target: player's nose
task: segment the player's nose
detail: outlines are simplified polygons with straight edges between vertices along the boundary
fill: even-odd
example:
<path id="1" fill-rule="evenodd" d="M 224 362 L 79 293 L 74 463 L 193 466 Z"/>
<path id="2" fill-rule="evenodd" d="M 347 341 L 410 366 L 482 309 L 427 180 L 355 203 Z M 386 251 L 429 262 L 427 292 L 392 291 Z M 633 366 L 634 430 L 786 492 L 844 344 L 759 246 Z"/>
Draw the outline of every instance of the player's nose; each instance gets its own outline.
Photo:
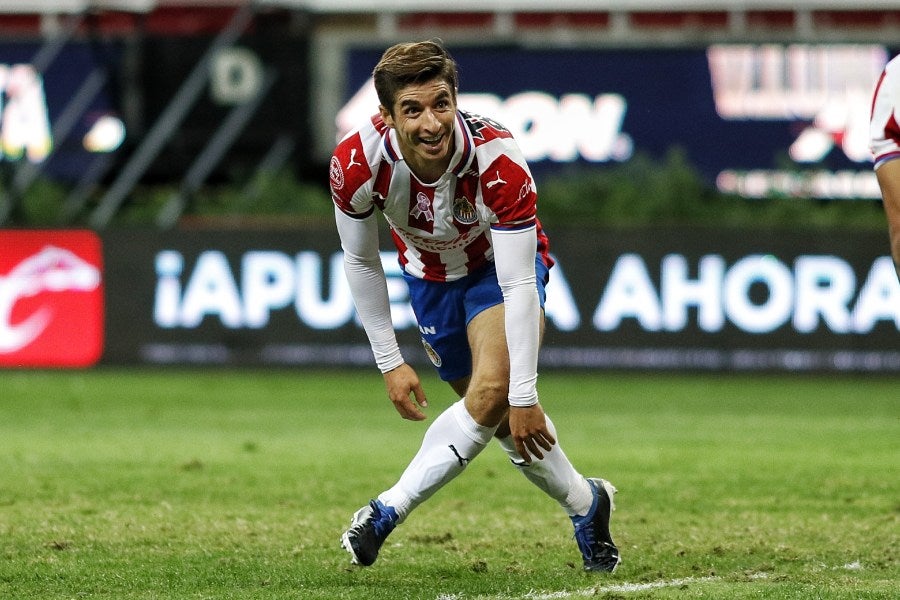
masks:
<path id="1" fill-rule="evenodd" d="M 430 110 L 425 110 L 423 117 L 423 126 L 425 130 L 429 133 L 437 133 L 441 127 L 441 123 L 434 111 Z"/>

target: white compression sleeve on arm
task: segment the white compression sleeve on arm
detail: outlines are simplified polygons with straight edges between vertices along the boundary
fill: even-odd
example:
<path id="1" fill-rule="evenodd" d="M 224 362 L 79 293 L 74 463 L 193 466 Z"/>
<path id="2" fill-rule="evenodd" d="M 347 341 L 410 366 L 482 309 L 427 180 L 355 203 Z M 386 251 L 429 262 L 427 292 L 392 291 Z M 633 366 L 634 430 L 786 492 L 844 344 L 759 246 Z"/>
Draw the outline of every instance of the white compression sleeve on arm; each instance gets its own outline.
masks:
<path id="1" fill-rule="evenodd" d="M 342 248 L 344 252 L 344 269 L 357 311 L 370 343 L 377 365 L 382 373 L 392 370 L 404 362 L 398 346 L 392 323 L 387 286 L 379 252 L 377 223 L 372 215 L 363 219 L 353 219 L 335 207 L 335 217 Z"/>
<path id="2" fill-rule="evenodd" d="M 492 242 L 498 280 L 504 299 L 506 333 L 510 362 L 509 405 L 514 406 L 531 406 L 538 402 L 536 385 L 540 330 L 540 305 L 536 287 L 535 274 L 536 238 L 535 227 L 514 231 L 492 230 Z"/>

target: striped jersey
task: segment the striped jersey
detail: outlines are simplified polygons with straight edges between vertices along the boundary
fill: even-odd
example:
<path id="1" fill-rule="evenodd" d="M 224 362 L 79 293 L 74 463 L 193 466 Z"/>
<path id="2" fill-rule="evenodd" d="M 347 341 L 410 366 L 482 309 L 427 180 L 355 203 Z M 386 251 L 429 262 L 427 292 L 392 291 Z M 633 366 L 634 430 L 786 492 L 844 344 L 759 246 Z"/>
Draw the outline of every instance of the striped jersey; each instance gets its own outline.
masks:
<path id="1" fill-rule="evenodd" d="M 870 131 L 870 148 L 873 154 L 876 170 L 881 164 L 896 158 L 900 158 L 900 98 L 900 55 L 889 62 L 882 73 L 874 92 L 871 112 Z"/>
<path id="2" fill-rule="evenodd" d="M 547 238 L 536 215 L 536 188 L 530 171 L 515 141 L 506 129 L 495 121 L 458 110 L 454 129 L 455 149 L 447 171 L 434 183 L 422 183 L 410 170 L 400 152 L 395 133 L 378 114 L 344 137 L 335 150 L 330 163 L 330 184 L 333 201 L 342 212 L 353 218 L 367 218 L 376 208 L 382 212 L 389 225 L 402 269 L 412 276 L 431 281 L 455 281 L 493 260 L 491 230 L 535 228 L 539 255 L 548 266 L 552 265 Z"/>

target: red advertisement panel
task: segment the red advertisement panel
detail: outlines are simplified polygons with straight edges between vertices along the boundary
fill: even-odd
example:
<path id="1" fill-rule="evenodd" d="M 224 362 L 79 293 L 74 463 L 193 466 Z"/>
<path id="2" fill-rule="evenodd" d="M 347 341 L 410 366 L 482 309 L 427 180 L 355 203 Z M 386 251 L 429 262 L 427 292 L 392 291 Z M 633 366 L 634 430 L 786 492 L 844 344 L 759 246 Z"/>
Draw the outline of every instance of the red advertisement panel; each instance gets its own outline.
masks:
<path id="1" fill-rule="evenodd" d="M 102 245 L 98 236 L 90 231 L 9 230 L 0 232 L 0 367 L 84 367 L 93 365 L 101 358 L 104 342 L 104 299 Z"/>

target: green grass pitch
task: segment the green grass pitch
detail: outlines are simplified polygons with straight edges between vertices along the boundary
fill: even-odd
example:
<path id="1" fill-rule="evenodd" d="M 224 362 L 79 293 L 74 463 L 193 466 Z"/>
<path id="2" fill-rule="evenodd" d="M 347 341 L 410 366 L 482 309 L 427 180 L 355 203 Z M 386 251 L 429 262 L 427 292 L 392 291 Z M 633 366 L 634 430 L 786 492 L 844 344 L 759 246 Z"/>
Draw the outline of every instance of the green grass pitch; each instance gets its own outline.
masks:
<path id="1" fill-rule="evenodd" d="M 304 599 L 427 600 L 617 598 L 896 598 L 900 585 L 897 562 L 900 504 L 900 382 L 891 378 L 741 375 L 737 376 L 546 372 L 538 381 L 543 404 L 557 425 L 564 450 L 583 474 L 608 478 L 620 489 L 611 527 L 624 559 L 615 575 L 583 573 L 567 516 L 512 468 L 498 446 L 492 445 L 458 478 L 420 508 L 392 534 L 373 568 L 352 567 L 338 540 L 353 511 L 393 483 L 418 446 L 426 424 L 402 421 L 389 404 L 378 372 L 99 370 L 91 372 L 0 372 L 0 599 Z M 423 372 L 431 418 L 454 400 L 450 388 Z"/>

